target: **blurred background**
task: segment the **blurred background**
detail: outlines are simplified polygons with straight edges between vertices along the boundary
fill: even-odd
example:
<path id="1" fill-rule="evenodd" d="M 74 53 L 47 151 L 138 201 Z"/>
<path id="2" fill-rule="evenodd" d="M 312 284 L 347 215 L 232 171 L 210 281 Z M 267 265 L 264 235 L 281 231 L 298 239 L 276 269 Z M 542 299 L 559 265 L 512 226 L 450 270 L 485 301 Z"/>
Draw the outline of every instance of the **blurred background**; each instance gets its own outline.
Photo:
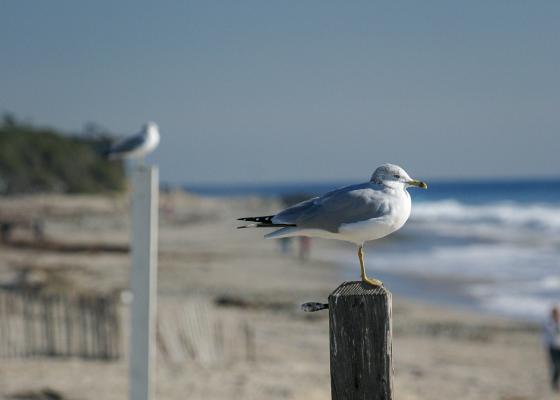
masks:
<path id="1" fill-rule="evenodd" d="M 10 399 L 126 399 L 129 294 L 129 165 L 101 156 L 117 138 L 137 132 L 147 120 L 159 123 L 162 144 L 146 161 L 159 166 L 161 178 L 156 392 L 158 398 L 221 399 L 329 399 L 328 313 L 303 314 L 298 308 L 303 301 L 323 301 L 340 282 L 360 277 L 353 245 L 323 240 L 264 241 L 261 231 L 235 231 L 237 217 L 273 214 L 287 205 L 347 184 L 367 181 L 377 166 L 388 161 L 403 166 L 412 177 L 428 181 L 428 191 L 410 190 L 414 205 L 409 223 L 392 237 L 366 245 L 368 274 L 384 281 L 394 297 L 395 390 L 399 398 L 528 399 L 550 398 L 547 352 L 541 341 L 541 326 L 560 297 L 560 134 L 560 50 L 560 4 L 554 1 L 440 2 L 195 2 L 3 2 L 0 23 L 0 397 Z"/>

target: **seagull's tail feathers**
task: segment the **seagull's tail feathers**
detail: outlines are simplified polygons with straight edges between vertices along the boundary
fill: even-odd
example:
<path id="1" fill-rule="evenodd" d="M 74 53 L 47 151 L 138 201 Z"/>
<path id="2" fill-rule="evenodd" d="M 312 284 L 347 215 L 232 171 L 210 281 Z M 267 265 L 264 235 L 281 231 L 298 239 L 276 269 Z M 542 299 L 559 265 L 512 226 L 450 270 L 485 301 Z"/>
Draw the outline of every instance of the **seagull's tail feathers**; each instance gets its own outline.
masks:
<path id="1" fill-rule="evenodd" d="M 282 227 L 280 228 L 289 227 L 295 227 L 295 224 L 278 224 L 272 222 L 274 215 L 269 216 L 249 217 L 239 218 L 238 220 L 242 221 L 255 222 L 247 225 L 239 226 L 238 229 L 247 228 L 269 228 Z"/>

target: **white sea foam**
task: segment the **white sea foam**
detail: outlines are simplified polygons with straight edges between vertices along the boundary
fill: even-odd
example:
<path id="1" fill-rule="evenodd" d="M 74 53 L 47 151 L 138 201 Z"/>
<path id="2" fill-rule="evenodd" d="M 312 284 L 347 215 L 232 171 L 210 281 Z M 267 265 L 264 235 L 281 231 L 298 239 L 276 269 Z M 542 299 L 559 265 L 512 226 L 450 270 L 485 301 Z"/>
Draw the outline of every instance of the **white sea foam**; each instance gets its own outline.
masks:
<path id="1" fill-rule="evenodd" d="M 412 230 L 418 229 L 430 231 L 434 234 L 447 237 L 459 237 L 518 242 L 522 241 L 538 242 L 542 245 L 560 245 L 560 205 L 542 204 L 529 204 L 509 202 L 502 202 L 478 204 L 467 204 L 452 200 L 441 200 L 443 201 L 419 202 L 414 204 L 409 225 Z"/>
<path id="2" fill-rule="evenodd" d="M 472 285 L 467 288 L 471 295 L 477 300 L 479 307 L 486 311 L 530 319 L 540 319 L 544 317 L 553 304 L 557 303 L 559 299 L 560 278 L 560 274 L 546 276 L 540 279 L 536 277 L 529 279 L 502 280 L 491 282 Z"/>
<path id="3" fill-rule="evenodd" d="M 448 292 L 446 281 L 454 282 L 458 291 L 457 296 L 472 298 L 474 307 L 493 313 L 529 319 L 539 319 L 545 316 L 551 304 L 560 302 L 560 273 L 558 266 L 560 251 L 552 249 L 538 251 L 530 246 L 520 246 L 503 244 L 477 244 L 434 247 L 425 250 L 409 249 L 403 244 L 398 252 L 393 249 L 375 251 L 375 247 L 367 252 L 368 269 L 373 277 L 379 272 L 395 274 L 415 279 L 419 278 L 433 280 L 439 283 L 442 292 Z"/>
<path id="4" fill-rule="evenodd" d="M 507 202 L 486 203 L 478 205 L 461 203 L 454 200 L 441 200 L 443 201 L 421 202 L 415 203 L 412 212 L 412 220 L 421 221 L 428 221 L 449 222 L 465 224 L 477 224 L 498 225 L 502 227 L 533 229 L 560 233 L 560 206 L 548 204 L 530 204 Z"/>
<path id="5" fill-rule="evenodd" d="M 368 252 L 368 258 L 372 266 L 377 269 L 389 272 L 397 272 L 460 278 L 467 280 L 480 279 L 494 281 L 516 279 L 532 280 L 544 277 L 554 277 L 560 255 L 558 251 L 551 249 L 543 249 L 537 252 L 532 246 L 519 246 L 512 244 L 478 244 L 442 246 L 435 246 L 426 249 L 410 248 L 404 243 L 397 251 L 381 249 Z"/>
<path id="6" fill-rule="evenodd" d="M 533 320 L 543 320 L 555 302 L 551 299 L 543 299 L 538 297 L 527 295 L 524 296 L 515 294 L 495 294 L 495 295 L 481 301 L 481 305 L 482 309 L 491 312 L 509 316 Z"/>

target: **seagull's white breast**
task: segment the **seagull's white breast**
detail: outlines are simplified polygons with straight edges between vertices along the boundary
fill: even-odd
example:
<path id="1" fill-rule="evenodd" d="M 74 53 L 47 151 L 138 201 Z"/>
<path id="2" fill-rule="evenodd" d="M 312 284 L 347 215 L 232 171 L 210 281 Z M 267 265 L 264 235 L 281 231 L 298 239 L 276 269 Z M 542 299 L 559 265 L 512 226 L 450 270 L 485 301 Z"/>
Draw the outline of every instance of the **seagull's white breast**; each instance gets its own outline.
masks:
<path id="1" fill-rule="evenodd" d="M 394 198 L 390 202 L 389 212 L 385 215 L 381 217 L 353 223 L 343 224 L 339 227 L 338 239 L 350 241 L 359 245 L 364 242 L 378 239 L 388 235 L 396 231 L 402 227 L 409 218 L 411 210 L 411 199 L 409 193 L 404 189 L 389 190 L 388 194 Z"/>
<path id="2" fill-rule="evenodd" d="M 158 145 L 160 140 L 160 136 L 157 130 L 149 130 L 141 146 L 131 152 L 128 156 L 128 158 L 141 158 L 152 152 Z"/>
<path id="3" fill-rule="evenodd" d="M 158 145 L 160 141 L 160 136 L 156 129 L 155 131 L 150 131 L 143 147 L 146 154 L 149 153 L 155 149 Z"/>

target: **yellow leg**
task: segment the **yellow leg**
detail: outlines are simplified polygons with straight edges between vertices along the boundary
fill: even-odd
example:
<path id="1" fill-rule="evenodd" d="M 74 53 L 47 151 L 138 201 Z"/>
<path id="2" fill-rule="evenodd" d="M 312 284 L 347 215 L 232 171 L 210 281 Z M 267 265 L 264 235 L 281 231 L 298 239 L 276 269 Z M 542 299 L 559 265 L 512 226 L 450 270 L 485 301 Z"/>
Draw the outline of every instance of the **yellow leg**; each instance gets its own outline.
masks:
<path id="1" fill-rule="evenodd" d="M 361 276 L 362 282 L 364 282 L 376 287 L 380 286 L 384 286 L 382 282 L 376 279 L 372 279 L 367 277 L 364 265 L 363 245 L 358 247 L 358 255 L 360 263 L 361 271 Z"/>

